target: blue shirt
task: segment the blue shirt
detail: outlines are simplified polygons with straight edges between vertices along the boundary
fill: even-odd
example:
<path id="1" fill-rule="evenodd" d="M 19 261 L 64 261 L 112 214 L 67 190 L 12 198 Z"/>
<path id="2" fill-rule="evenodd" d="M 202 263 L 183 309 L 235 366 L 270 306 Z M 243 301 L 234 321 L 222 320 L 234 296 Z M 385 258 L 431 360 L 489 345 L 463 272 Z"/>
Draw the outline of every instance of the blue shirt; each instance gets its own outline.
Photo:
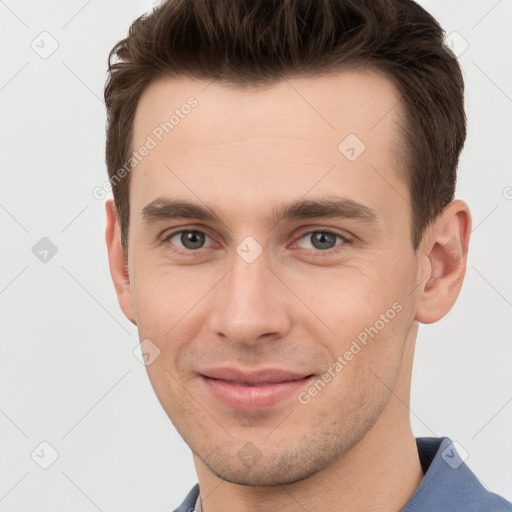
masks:
<path id="1" fill-rule="evenodd" d="M 416 491 L 401 512 L 512 512 L 512 504 L 499 495 L 487 491 L 464 462 L 450 439 L 446 437 L 438 438 L 424 437 L 416 439 L 420 462 L 424 473 L 424 477 Z M 181 505 L 173 512 L 193 512 L 199 496 L 199 485 L 195 484 Z"/>

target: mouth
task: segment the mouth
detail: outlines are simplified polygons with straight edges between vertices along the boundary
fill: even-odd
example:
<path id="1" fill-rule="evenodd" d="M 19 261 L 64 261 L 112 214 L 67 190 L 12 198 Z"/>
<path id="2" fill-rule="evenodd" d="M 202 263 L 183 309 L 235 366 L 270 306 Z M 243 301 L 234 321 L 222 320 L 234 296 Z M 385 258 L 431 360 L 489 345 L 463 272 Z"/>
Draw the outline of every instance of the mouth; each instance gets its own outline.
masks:
<path id="1" fill-rule="evenodd" d="M 314 378 L 313 374 L 295 373 L 277 369 L 271 369 L 255 371 L 242 371 L 230 368 L 223 368 L 204 371 L 200 376 L 206 387 L 208 393 L 218 401 L 233 409 L 242 410 L 253 410 L 269 409 L 288 398 L 305 386 Z"/>

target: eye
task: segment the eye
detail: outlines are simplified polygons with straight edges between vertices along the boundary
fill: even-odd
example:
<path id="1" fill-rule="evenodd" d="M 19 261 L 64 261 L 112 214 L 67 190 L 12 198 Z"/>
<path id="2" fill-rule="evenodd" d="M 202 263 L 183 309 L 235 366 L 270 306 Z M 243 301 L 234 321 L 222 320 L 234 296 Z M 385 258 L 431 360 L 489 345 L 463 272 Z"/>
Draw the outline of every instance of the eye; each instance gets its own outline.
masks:
<path id="1" fill-rule="evenodd" d="M 185 249 L 189 251 L 197 250 L 203 248 L 206 240 L 213 241 L 209 236 L 202 232 L 197 230 L 182 230 L 170 234 L 166 236 L 164 241 L 169 242 L 172 244 Z M 178 245 L 181 244 L 181 247 Z"/>
<path id="2" fill-rule="evenodd" d="M 337 233 L 327 230 L 320 230 L 306 233 L 301 236 L 299 240 L 305 240 L 302 244 L 299 241 L 299 245 L 304 248 L 317 250 L 318 251 L 325 251 L 333 248 L 337 245 L 342 245 L 347 240 Z M 341 244 L 336 244 L 337 239 L 341 240 Z"/>
<path id="3" fill-rule="evenodd" d="M 169 243 L 176 248 L 178 252 L 193 252 L 211 246 L 214 241 L 206 234 L 199 230 L 189 229 L 187 230 L 182 230 L 171 233 L 164 238 L 163 243 Z M 305 249 L 312 249 L 318 252 L 325 252 L 345 243 L 347 239 L 341 235 L 333 231 L 324 229 L 324 230 L 311 231 L 303 234 L 299 239 L 299 246 Z"/>

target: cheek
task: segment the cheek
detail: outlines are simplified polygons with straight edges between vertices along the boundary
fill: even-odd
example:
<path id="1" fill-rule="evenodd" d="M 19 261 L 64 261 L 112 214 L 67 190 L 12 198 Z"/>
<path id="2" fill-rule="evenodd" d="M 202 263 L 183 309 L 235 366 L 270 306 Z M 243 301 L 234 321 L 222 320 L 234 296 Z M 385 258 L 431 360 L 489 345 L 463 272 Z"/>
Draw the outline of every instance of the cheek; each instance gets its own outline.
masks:
<path id="1" fill-rule="evenodd" d="M 151 384 L 156 395 L 162 407 L 173 424 L 181 425 L 184 422 L 189 424 L 185 431 L 189 431 L 194 429 L 193 421 L 197 416 L 197 402 L 186 389 L 186 382 L 184 382 L 176 375 L 176 371 L 165 360 L 166 355 L 162 353 L 162 356 L 146 367 Z"/>
<path id="2" fill-rule="evenodd" d="M 323 275 L 318 274 L 315 279 L 304 278 L 297 281 L 297 292 L 315 314 L 307 312 L 299 317 L 303 329 L 307 330 L 310 338 L 322 345 L 329 360 L 326 365 L 325 372 L 335 360 L 343 366 L 343 371 L 337 372 L 331 369 L 336 375 L 334 387 L 340 386 L 340 392 L 344 392 L 344 381 L 360 387 L 362 378 L 373 389 L 380 389 L 383 384 L 378 382 L 378 376 L 386 382 L 393 381 L 399 368 L 409 325 L 412 320 L 410 304 L 410 279 L 404 271 L 404 261 L 400 272 L 398 268 L 371 265 L 367 262 L 366 266 L 361 264 L 337 270 L 331 269 Z"/>
<path id="3" fill-rule="evenodd" d="M 162 280 L 139 279 L 132 288 L 135 314 L 139 338 L 144 352 L 144 347 L 148 348 L 153 361 L 146 368 L 152 385 L 160 401 L 165 400 L 166 396 L 175 397 L 179 390 L 181 378 L 177 374 L 177 362 L 186 346 L 189 339 L 195 335 L 188 327 L 187 318 L 187 312 L 190 308 L 186 301 L 180 300 L 179 294 L 173 293 L 173 288 L 168 287 Z M 143 282 L 144 286 L 137 285 Z"/>
<path id="4" fill-rule="evenodd" d="M 401 275 L 387 268 L 373 266 L 367 262 L 358 262 L 338 268 L 315 269 L 308 272 L 296 273 L 288 273 L 286 279 L 297 296 L 316 316 L 317 320 L 321 321 L 339 336 L 344 337 L 357 335 L 360 330 L 374 324 L 395 302 L 403 300 L 404 294 L 407 284 Z"/>
<path id="5" fill-rule="evenodd" d="M 162 340 L 176 328 L 182 329 L 182 323 L 186 324 L 189 317 L 193 316 L 195 305 L 205 297 L 215 281 L 216 274 L 197 267 L 187 267 L 153 266 L 149 263 L 138 268 L 133 277 L 131 285 L 132 298 L 134 310 L 140 335 L 147 331 L 152 333 Z"/>
<path id="6" fill-rule="evenodd" d="M 337 424 L 343 437 L 350 438 L 351 431 L 356 432 L 372 424 L 386 406 L 396 385 L 402 361 L 402 356 L 407 337 L 407 311 L 398 307 L 397 310 L 390 308 L 387 318 L 389 322 L 368 320 L 366 315 L 346 319 L 344 331 L 340 323 L 337 337 L 332 337 L 328 348 L 334 360 L 319 377 L 312 387 L 304 391 L 300 398 L 310 418 L 315 418 L 319 429 L 324 427 L 329 422 Z"/>

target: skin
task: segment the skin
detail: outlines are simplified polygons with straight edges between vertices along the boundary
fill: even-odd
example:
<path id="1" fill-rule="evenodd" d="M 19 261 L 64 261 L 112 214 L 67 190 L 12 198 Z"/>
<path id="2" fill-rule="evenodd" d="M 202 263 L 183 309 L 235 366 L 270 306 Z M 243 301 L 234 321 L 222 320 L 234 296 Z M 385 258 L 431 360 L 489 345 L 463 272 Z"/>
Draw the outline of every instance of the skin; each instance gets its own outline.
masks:
<path id="1" fill-rule="evenodd" d="M 133 148 L 141 147 L 150 132 L 192 95 L 199 103 L 134 169 L 131 176 L 128 260 L 121 249 L 119 225 L 113 200 L 108 200 L 106 237 L 111 272 L 121 308 L 138 329 L 141 341 L 149 338 L 162 352 L 147 368 L 151 383 L 166 413 L 193 452 L 205 512 L 225 510 L 345 510 L 397 511 L 405 506 L 423 478 L 409 416 L 410 384 L 418 322 L 431 323 L 441 319 L 454 305 L 464 277 L 471 224 L 469 209 L 463 201 L 453 200 L 427 230 L 416 253 L 411 244 L 411 207 L 407 186 L 401 179 L 395 153 L 400 140 L 401 109 L 397 90 L 387 78 L 369 70 L 346 70 L 321 77 L 298 77 L 259 88 L 242 88 L 186 78 L 163 79 L 152 84 L 142 95 L 135 116 Z M 211 397 L 199 375 L 203 369 L 217 366 L 282 368 L 322 376 L 365 328 L 371 326 L 397 302 L 403 307 L 308 404 L 299 403 L 296 394 L 268 409 L 256 411 L 235 410 Z M 349 218 L 310 218 L 272 223 L 272 208 L 298 199 L 348 198 L 374 210 L 375 222 Z M 161 197 L 186 200 L 215 209 L 222 222 L 187 219 L 143 220 L 142 209 Z M 352 163 L 337 148 L 350 132 L 363 141 L 367 149 Z M 180 229 L 199 230 L 207 235 L 201 249 L 186 248 L 178 237 L 164 238 Z M 250 264 L 236 253 L 237 246 L 249 235 L 257 241 L 263 252 Z M 328 249 L 312 245 L 311 233 L 331 229 L 339 235 Z M 249 442 L 258 460 L 247 466 L 237 452 Z"/>

